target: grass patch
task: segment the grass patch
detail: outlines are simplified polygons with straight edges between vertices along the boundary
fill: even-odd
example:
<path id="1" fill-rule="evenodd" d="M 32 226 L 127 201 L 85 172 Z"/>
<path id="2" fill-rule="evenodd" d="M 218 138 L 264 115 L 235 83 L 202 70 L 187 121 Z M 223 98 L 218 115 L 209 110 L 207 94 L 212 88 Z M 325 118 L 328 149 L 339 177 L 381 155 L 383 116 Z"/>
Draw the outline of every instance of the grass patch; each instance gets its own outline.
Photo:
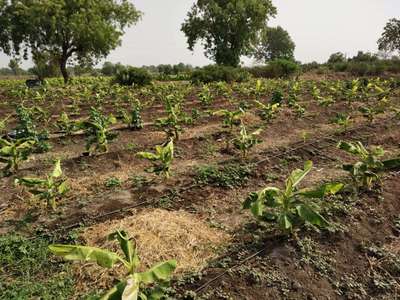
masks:
<path id="1" fill-rule="evenodd" d="M 33 240 L 29 240 L 21 236 L 12 234 L 8 234 L 0 237 L 0 299 L 70 299 L 73 292 L 74 281 L 70 272 L 68 264 L 60 263 L 51 257 L 47 247 L 50 243 L 47 239 L 39 237 Z"/>

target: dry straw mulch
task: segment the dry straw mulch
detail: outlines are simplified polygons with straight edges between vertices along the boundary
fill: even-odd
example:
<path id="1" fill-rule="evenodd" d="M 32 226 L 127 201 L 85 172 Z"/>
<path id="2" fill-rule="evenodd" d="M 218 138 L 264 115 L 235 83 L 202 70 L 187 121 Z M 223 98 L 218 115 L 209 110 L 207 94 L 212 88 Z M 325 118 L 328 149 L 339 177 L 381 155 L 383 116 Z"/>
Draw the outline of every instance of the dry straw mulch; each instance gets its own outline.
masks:
<path id="1" fill-rule="evenodd" d="M 157 263 L 174 258 L 178 264 L 174 277 L 187 272 L 195 272 L 204 268 L 209 260 L 217 256 L 220 248 L 231 240 L 229 234 L 210 226 L 196 216 L 184 211 L 170 211 L 159 209 L 151 209 L 123 219 L 110 221 L 87 228 L 81 236 L 87 246 L 93 246 L 120 252 L 118 242 L 106 240 L 109 234 L 122 229 L 132 238 L 136 241 L 138 252 L 141 262 L 140 272 Z M 104 270 L 92 264 L 77 263 L 74 268 L 77 281 L 79 286 L 77 287 L 80 292 L 87 292 L 94 289 L 107 288 L 112 284 L 112 280 L 124 277 L 124 267 L 118 267 L 113 270 Z"/>

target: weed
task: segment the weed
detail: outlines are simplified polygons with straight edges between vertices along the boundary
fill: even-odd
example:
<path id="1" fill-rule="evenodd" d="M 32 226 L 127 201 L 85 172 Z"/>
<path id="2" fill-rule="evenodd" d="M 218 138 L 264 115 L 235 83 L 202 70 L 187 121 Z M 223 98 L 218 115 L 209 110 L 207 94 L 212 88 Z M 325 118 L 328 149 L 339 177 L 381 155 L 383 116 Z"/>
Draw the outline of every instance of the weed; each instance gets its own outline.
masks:
<path id="1" fill-rule="evenodd" d="M 309 237 L 305 237 L 305 238 L 297 240 L 297 245 L 300 251 L 301 255 L 300 262 L 308 265 L 312 265 L 318 272 L 325 276 L 329 276 L 334 273 L 334 269 L 332 265 L 336 262 L 334 259 L 330 257 L 330 252 L 324 252 L 320 250 L 317 243 Z"/>
<path id="2" fill-rule="evenodd" d="M 114 188 L 121 187 L 122 183 L 120 179 L 119 178 L 111 177 L 106 180 L 105 185 L 108 188 Z"/>
<path id="3" fill-rule="evenodd" d="M 57 263 L 48 257 L 48 240 L 38 236 L 35 240 L 30 240 L 21 236 L 12 234 L 7 234 L 0 237 L 0 263 L 1 267 L 0 278 L 0 299 L 68 299 L 72 296 L 74 285 L 71 273 L 67 265 Z"/>
<path id="4" fill-rule="evenodd" d="M 245 165 L 232 164 L 221 167 L 219 167 L 212 165 L 208 165 L 199 167 L 195 176 L 195 181 L 200 184 L 204 185 L 208 185 L 226 188 L 232 188 L 240 186 L 247 182 L 252 173 L 253 167 L 252 165 Z"/>

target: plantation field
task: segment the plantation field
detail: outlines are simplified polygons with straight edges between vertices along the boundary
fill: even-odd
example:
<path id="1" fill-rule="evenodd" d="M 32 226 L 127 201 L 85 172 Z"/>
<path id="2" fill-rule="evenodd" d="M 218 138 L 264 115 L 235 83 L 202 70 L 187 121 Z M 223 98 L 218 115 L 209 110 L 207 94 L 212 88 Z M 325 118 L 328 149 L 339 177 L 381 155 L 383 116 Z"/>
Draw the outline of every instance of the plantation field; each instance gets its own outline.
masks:
<path id="1" fill-rule="evenodd" d="M 186 82 L 159 82 L 140 88 L 115 86 L 108 78 L 76 78 L 66 87 L 57 79 L 50 79 L 45 87 L 28 89 L 22 80 L 0 80 L 0 168 L 4 168 L 0 181 L 0 299 L 96 299 L 126 275 L 123 266 L 106 269 L 91 262 L 68 262 L 52 254 L 47 246 L 55 243 L 93 246 L 118 251 L 118 243 L 106 239 L 109 234 L 122 229 L 136 242 L 142 272 L 157 263 L 173 259 L 178 263 L 170 283 L 162 292 L 172 299 L 395 299 L 400 291 L 400 155 L 400 80 L 391 78 L 345 79 L 252 80 L 241 83 L 215 83 L 197 86 Z M 251 201 L 250 194 L 271 187 L 283 188 L 293 184 L 293 208 L 280 208 L 278 202 L 271 204 L 276 191 L 256 194 L 259 199 L 265 196 L 265 203 Z M 299 186 L 287 179 L 294 169 L 305 169 Z M 51 186 L 45 186 L 45 192 L 37 192 L 38 181 L 28 179 L 51 178 Z M 14 152 L 19 161 L 10 159 L 9 148 L 25 142 L 32 143 Z M 150 155 L 158 145 L 163 145 L 164 161 Z M 305 207 L 301 201 L 303 188 L 314 193 Z M 343 164 L 353 164 L 353 177 Z M 357 141 L 366 147 L 356 152 Z"/>

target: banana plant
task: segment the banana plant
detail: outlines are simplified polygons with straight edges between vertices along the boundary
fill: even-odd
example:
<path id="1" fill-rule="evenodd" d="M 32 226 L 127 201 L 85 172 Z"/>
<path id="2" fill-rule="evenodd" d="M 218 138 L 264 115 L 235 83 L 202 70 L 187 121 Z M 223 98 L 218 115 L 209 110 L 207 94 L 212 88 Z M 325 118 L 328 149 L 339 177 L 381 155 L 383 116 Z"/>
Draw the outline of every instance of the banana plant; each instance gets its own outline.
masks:
<path id="1" fill-rule="evenodd" d="M 174 157 L 174 146 L 173 139 L 170 139 L 168 143 L 164 143 L 163 145 L 157 145 L 155 148 L 155 153 L 147 152 L 138 152 L 137 155 L 138 157 L 146 159 L 152 162 L 153 166 L 145 171 L 157 174 L 158 175 L 163 174 L 166 178 L 170 178 L 170 167 Z"/>
<path id="2" fill-rule="evenodd" d="M 226 145 L 225 149 L 228 150 L 230 147 L 231 137 L 233 130 L 234 126 L 238 126 L 242 123 L 241 119 L 245 111 L 241 108 L 237 109 L 239 110 L 234 111 L 230 111 L 225 109 L 214 112 L 213 115 L 220 116 L 224 117 L 223 118 L 223 127 L 228 127 L 229 130 L 225 140 Z"/>
<path id="3" fill-rule="evenodd" d="M 87 138 L 86 150 L 89 154 L 93 154 L 98 151 L 98 152 L 103 153 L 108 151 L 108 146 L 109 142 L 116 138 L 117 134 L 110 132 L 109 126 L 116 123 L 116 119 L 111 113 L 109 116 L 105 116 L 99 111 L 92 107 L 90 111 L 90 117 L 85 121 L 83 121 L 81 126 L 85 131 Z"/>
<path id="4" fill-rule="evenodd" d="M 372 124 L 377 115 L 384 113 L 384 109 L 380 107 L 367 106 L 363 106 L 359 108 L 359 112 L 361 112 L 362 116 L 368 120 L 368 122 Z"/>
<path id="5" fill-rule="evenodd" d="M 320 96 L 316 99 L 317 101 L 319 106 L 326 107 L 328 107 L 335 103 L 335 101 L 332 96 L 328 96 L 324 97 Z"/>
<path id="6" fill-rule="evenodd" d="M 233 140 L 233 144 L 235 148 L 241 151 L 243 159 L 244 158 L 246 158 L 249 150 L 261 142 L 257 137 L 258 136 L 259 136 L 262 130 L 263 129 L 259 129 L 249 134 L 248 134 L 246 129 L 245 126 L 241 126 L 241 129 L 238 137 L 237 137 Z"/>
<path id="7" fill-rule="evenodd" d="M 269 122 L 276 117 L 277 113 L 279 112 L 280 104 L 280 103 L 269 104 L 265 104 L 259 101 L 255 100 L 254 100 L 256 104 L 259 108 L 260 110 L 259 114 L 262 119 L 268 122 Z"/>
<path id="8" fill-rule="evenodd" d="M 261 95 L 265 92 L 265 88 L 262 81 L 259 78 L 256 82 L 256 87 L 255 85 L 254 93 L 256 97 L 256 99 L 260 99 Z"/>
<path id="9" fill-rule="evenodd" d="M 141 263 L 137 252 L 136 245 L 128 236 L 126 232 L 121 230 L 111 234 L 108 238 L 110 240 L 117 240 L 124 255 L 124 258 L 113 252 L 99 248 L 87 246 L 54 244 L 49 246 L 49 249 L 54 255 L 62 257 L 67 260 L 71 261 L 94 262 L 101 267 L 110 269 L 118 264 L 122 264 L 126 270 L 126 276 L 100 298 L 103 300 L 131 300 L 164 299 L 164 294 L 161 288 L 167 286 L 174 271 L 175 271 L 177 263 L 175 260 L 170 260 L 157 264 L 145 272 L 138 272 L 137 269 Z M 155 287 L 149 292 L 143 292 L 143 287 Z"/>
<path id="10" fill-rule="evenodd" d="M 165 108 L 167 113 L 167 117 L 157 119 L 155 123 L 157 127 L 162 128 L 166 134 L 168 138 L 173 138 L 179 140 L 180 133 L 183 131 L 182 127 L 180 124 L 184 121 L 183 114 L 181 110 L 180 103 L 175 103 L 174 95 L 168 95 L 165 99 Z"/>
<path id="11" fill-rule="evenodd" d="M 346 171 L 349 172 L 352 179 L 354 188 L 358 191 L 361 188 L 366 188 L 370 191 L 376 182 L 381 182 L 381 173 L 384 171 L 400 167 L 400 157 L 387 160 L 382 160 L 380 159 L 385 153 L 383 148 L 379 146 L 372 149 L 366 149 L 361 142 L 349 143 L 351 142 L 340 141 L 337 146 L 340 149 L 359 158 L 359 161 L 353 164 L 345 164 L 341 167 Z"/>
<path id="12" fill-rule="evenodd" d="M 251 193 L 245 201 L 243 205 L 243 209 L 249 209 L 254 216 L 261 221 L 276 223 L 283 232 L 292 232 L 294 227 L 300 226 L 306 223 L 316 227 L 323 228 L 328 227 L 329 223 L 320 213 L 321 206 L 315 200 L 322 200 L 326 196 L 335 194 L 343 188 L 343 184 L 339 183 L 330 183 L 322 185 L 316 188 L 307 188 L 299 189 L 298 187 L 301 182 L 308 174 L 312 169 L 313 165 L 311 161 L 305 162 L 303 170 L 299 169 L 294 170 L 286 181 L 284 189 L 273 187 L 268 187 L 260 191 Z"/>
<path id="13" fill-rule="evenodd" d="M 48 134 L 46 131 L 38 132 L 38 131 L 34 122 L 34 110 L 27 108 L 22 105 L 18 105 L 16 109 L 17 118 L 18 120 L 18 124 L 14 131 L 14 137 L 17 139 L 30 139 L 35 141 L 35 152 L 43 153 L 48 151 L 52 147 L 45 141 L 48 140 Z"/>
<path id="14" fill-rule="evenodd" d="M 59 130 L 63 132 L 68 136 L 72 135 L 75 132 L 81 127 L 79 123 L 75 121 L 70 119 L 66 112 L 62 112 L 60 116 L 56 122 L 56 125 Z"/>
<path id="15" fill-rule="evenodd" d="M 68 187 L 65 179 L 62 178 L 63 173 L 61 168 L 61 164 L 60 160 L 56 160 L 53 171 L 44 179 L 23 177 L 25 178 L 18 178 L 15 180 L 15 184 L 24 186 L 28 188 L 30 193 L 40 200 L 45 200 L 47 205 L 51 207 L 54 211 L 56 210 L 57 202 L 68 190 Z"/>
<path id="16" fill-rule="evenodd" d="M 6 164 L 3 170 L 6 175 L 10 174 L 17 171 L 21 162 L 27 160 L 29 155 L 34 151 L 35 141 L 26 139 L 8 140 L 0 138 L 0 162 Z"/>
<path id="17" fill-rule="evenodd" d="M 271 98 L 271 103 L 272 105 L 277 104 L 282 105 L 284 98 L 284 96 L 282 90 L 278 89 L 274 91 Z"/>
<path id="18" fill-rule="evenodd" d="M 356 80 L 349 81 L 347 84 L 345 92 L 344 91 L 346 100 L 348 101 L 348 105 L 350 106 L 353 101 L 357 99 L 360 95 L 359 92 L 361 87 L 360 86 L 360 80 L 358 79 L 354 79 Z"/>
<path id="19" fill-rule="evenodd" d="M 223 126 L 229 128 L 229 132 L 232 133 L 234 126 L 239 126 L 241 123 L 241 119 L 244 114 L 245 113 L 243 109 L 239 108 L 239 109 L 234 111 L 230 111 L 226 109 L 220 110 L 214 112 L 213 115 L 223 117 Z"/>
<path id="20" fill-rule="evenodd" d="M 203 106 L 207 106 L 211 104 L 213 100 L 213 97 L 210 88 L 206 83 L 205 85 L 203 85 L 202 89 L 197 95 L 200 101 Z"/>
<path id="21" fill-rule="evenodd" d="M 139 130 L 143 128 L 143 122 L 141 116 L 141 109 L 139 105 L 133 105 L 130 112 L 126 111 L 125 109 L 121 109 L 121 113 L 123 122 L 128 125 L 129 129 L 134 130 Z"/>
<path id="22" fill-rule="evenodd" d="M 337 113 L 337 114 L 333 121 L 342 128 L 344 132 L 346 132 L 351 122 L 351 115 L 347 115 L 342 113 Z"/>

